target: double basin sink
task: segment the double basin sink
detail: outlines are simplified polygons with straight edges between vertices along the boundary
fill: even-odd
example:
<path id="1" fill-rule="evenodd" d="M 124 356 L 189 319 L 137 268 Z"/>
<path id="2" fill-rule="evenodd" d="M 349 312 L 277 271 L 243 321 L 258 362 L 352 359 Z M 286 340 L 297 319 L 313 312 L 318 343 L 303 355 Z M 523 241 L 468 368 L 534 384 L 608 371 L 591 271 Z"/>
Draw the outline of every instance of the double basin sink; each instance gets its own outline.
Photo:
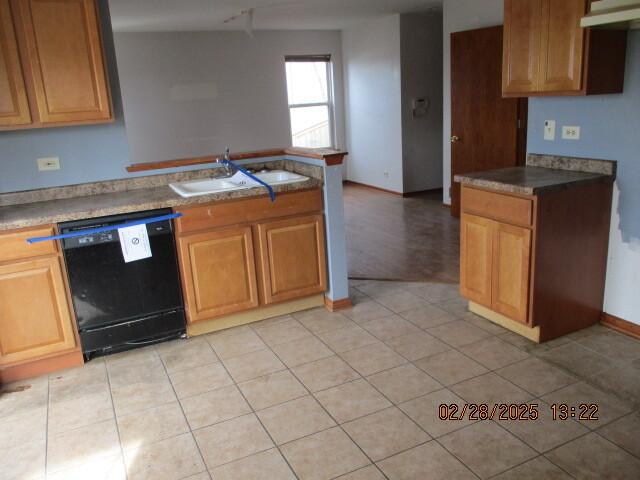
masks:
<path id="1" fill-rule="evenodd" d="M 240 172 L 236 172 L 233 176 L 226 178 L 215 178 L 174 183 L 168 184 L 172 189 L 181 196 L 186 198 L 191 197 L 251 188 L 261 185 L 254 180 Z M 301 182 L 308 180 L 308 177 L 284 170 L 274 170 L 266 172 L 258 173 L 253 175 L 271 186 Z"/>

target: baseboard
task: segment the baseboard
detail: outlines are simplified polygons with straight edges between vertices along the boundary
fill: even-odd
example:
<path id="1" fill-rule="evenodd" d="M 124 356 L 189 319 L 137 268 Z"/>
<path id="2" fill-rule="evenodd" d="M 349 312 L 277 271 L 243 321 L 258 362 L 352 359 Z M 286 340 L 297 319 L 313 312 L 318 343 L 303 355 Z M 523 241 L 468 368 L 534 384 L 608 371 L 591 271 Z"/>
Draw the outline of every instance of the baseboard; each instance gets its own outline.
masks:
<path id="1" fill-rule="evenodd" d="M 22 380 L 57 371 L 79 366 L 84 364 L 84 361 L 81 349 L 77 348 L 69 352 L 45 357 L 32 361 L 15 364 L 11 364 L 0 367 L 0 384 L 4 384 L 16 381 Z"/>
<path id="2" fill-rule="evenodd" d="M 326 296 L 324 301 L 326 309 L 332 312 L 345 309 L 352 307 L 352 303 L 350 298 L 345 298 L 337 300 L 332 300 L 327 297 Z"/>
<path id="3" fill-rule="evenodd" d="M 374 190 L 398 196 L 403 196 L 403 193 L 374 186 L 362 183 L 349 180 L 346 180 L 342 182 L 344 184 Z"/>
<path id="4" fill-rule="evenodd" d="M 430 194 L 442 193 L 444 189 L 440 188 L 435 188 L 433 189 L 427 189 L 418 191 L 410 192 L 406 192 L 401 195 L 404 197 L 412 197 L 421 195 Z"/>
<path id="5" fill-rule="evenodd" d="M 405 197 L 410 197 L 417 196 L 429 193 L 436 193 L 444 191 L 442 188 L 429 189 L 411 192 L 399 192 L 378 187 L 350 180 L 344 180 L 343 184 L 374 190 L 390 194 L 397 196 Z"/>
<path id="6" fill-rule="evenodd" d="M 601 324 L 607 327 L 615 330 L 638 339 L 640 339 L 640 325 L 634 323 L 620 318 L 610 314 L 603 312 L 601 318 Z"/>

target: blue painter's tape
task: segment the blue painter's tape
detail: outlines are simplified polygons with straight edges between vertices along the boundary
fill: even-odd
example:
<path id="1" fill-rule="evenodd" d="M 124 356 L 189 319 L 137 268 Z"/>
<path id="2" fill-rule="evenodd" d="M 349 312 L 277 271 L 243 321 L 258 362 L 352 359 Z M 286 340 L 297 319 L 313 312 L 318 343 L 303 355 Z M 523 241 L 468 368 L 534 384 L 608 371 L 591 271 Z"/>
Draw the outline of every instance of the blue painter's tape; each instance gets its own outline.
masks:
<path id="1" fill-rule="evenodd" d="M 45 241 L 49 241 L 84 236 L 91 234 L 115 230 L 122 228 L 158 222 L 178 218 L 184 215 L 181 213 L 174 213 L 160 216 L 151 217 L 110 226 L 100 227 L 62 234 L 52 236 L 27 238 L 27 242 L 31 244 Z"/>
<path id="2" fill-rule="evenodd" d="M 275 202 L 275 198 L 276 196 L 274 191 L 272 187 L 268 184 L 241 167 L 233 162 L 228 160 L 223 160 L 222 163 L 231 167 L 239 171 L 250 178 L 267 188 L 271 201 L 271 202 Z"/>

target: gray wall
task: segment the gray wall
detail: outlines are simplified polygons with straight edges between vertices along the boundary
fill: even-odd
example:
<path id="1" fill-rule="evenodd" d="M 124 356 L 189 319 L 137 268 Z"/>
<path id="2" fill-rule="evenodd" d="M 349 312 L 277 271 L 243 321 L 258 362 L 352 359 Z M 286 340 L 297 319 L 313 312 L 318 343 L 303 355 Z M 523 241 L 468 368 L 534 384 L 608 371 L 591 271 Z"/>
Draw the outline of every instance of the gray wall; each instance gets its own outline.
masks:
<path id="1" fill-rule="evenodd" d="M 344 146 L 344 128 L 341 47 L 340 31 L 256 31 L 252 39 L 243 32 L 178 32 L 156 33 L 115 33 L 117 59 L 132 163 L 158 161 L 177 158 L 198 156 L 221 152 L 227 146 L 236 151 L 244 151 L 289 146 L 291 142 L 284 62 L 285 54 L 331 54 L 334 61 L 334 73 L 337 141 L 339 146 Z"/>
<path id="2" fill-rule="evenodd" d="M 403 189 L 404 193 L 440 188 L 442 185 L 442 88 L 443 84 L 442 67 L 442 14 L 438 12 L 419 14 L 404 14 L 400 16 L 402 129 Z M 416 98 L 426 98 L 431 103 L 425 116 L 413 118 L 412 100 Z"/>
<path id="3" fill-rule="evenodd" d="M 397 192 L 403 192 L 402 154 L 400 43 L 400 15 L 393 15 L 345 29 L 342 34 L 345 78 L 345 105 L 348 156 L 346 162 L 348 179 L 357 182 Z"/>
<path id="4" fill-rule="evenodd" d="M 442 186 L 442 18 L 439 13 L 431 14 L 412 13 L 388 16 L 344 30 L 342 35 L 345 78 L 345 103 L 348 158 L 347 163 L 347 179 L 369 185 L 401 193 L 436 188 Z M 430 109 L 425 117 L 413 118 L 411 100 L 417 97 L 430 98 Z"/>
<path id="5" fill-rule="evenodd" d="M 106 0 L 99 0 L 99 4 L 106 57 L 116 118 L 115 122 L 110 124 L 51 128 L 0 132 L 0 192 L 14 191 L 119 178 L 126 175 L 125 167 L 128 163 L 128 149 L 121 103 L 113 42 L 107 4 Z M 43 156 L 60 156 L 61 170 L 38 172 L 36 159 Z"/>

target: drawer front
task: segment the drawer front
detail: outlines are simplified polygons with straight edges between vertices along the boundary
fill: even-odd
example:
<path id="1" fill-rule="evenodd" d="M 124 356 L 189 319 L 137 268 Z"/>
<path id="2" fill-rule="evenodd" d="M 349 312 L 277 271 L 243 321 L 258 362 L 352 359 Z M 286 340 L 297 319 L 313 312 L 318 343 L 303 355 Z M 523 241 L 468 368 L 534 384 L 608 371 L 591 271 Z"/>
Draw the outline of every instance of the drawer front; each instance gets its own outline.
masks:
<path id="1" fill-rule="evenodd" d="M 211 203 L 192 207 L 181 207 L 175 208 L 175 212 L 182 212 L 184 216 L 176 220 L 177 234 L 181 234 L 218 227 L 251 223 L 268 219 L 310 212 L 318 212 L 323 209 L 322 194 L 321 189 L 303 191 L 283 194 L 277 194 L 275 202 L 271 202 L 268 196 L 263 196 L 256 198 L 244 199 Z"/>
<path id="2" fill-rule="evenodd" d="M 531 227 L 533 222 L 533 201 L 527 198 L 511 196 L 493 192 L 463 186 L 461 200 L 461 205 L 464 212 L 486 217 L 511 224 L 522 226 Z"/>
<path id="3" fill-rule="evenodd" d="M 50 254 L 54 254 L 58 252 L 58 243 L 55 241 L 48 241 L 31 244 L 27 243 L 27 238 L 55 235 L 54 226 L 45 226 L 36 228 L 16 231 L 0 232 L 0 262 L 10 261 Z"/>

